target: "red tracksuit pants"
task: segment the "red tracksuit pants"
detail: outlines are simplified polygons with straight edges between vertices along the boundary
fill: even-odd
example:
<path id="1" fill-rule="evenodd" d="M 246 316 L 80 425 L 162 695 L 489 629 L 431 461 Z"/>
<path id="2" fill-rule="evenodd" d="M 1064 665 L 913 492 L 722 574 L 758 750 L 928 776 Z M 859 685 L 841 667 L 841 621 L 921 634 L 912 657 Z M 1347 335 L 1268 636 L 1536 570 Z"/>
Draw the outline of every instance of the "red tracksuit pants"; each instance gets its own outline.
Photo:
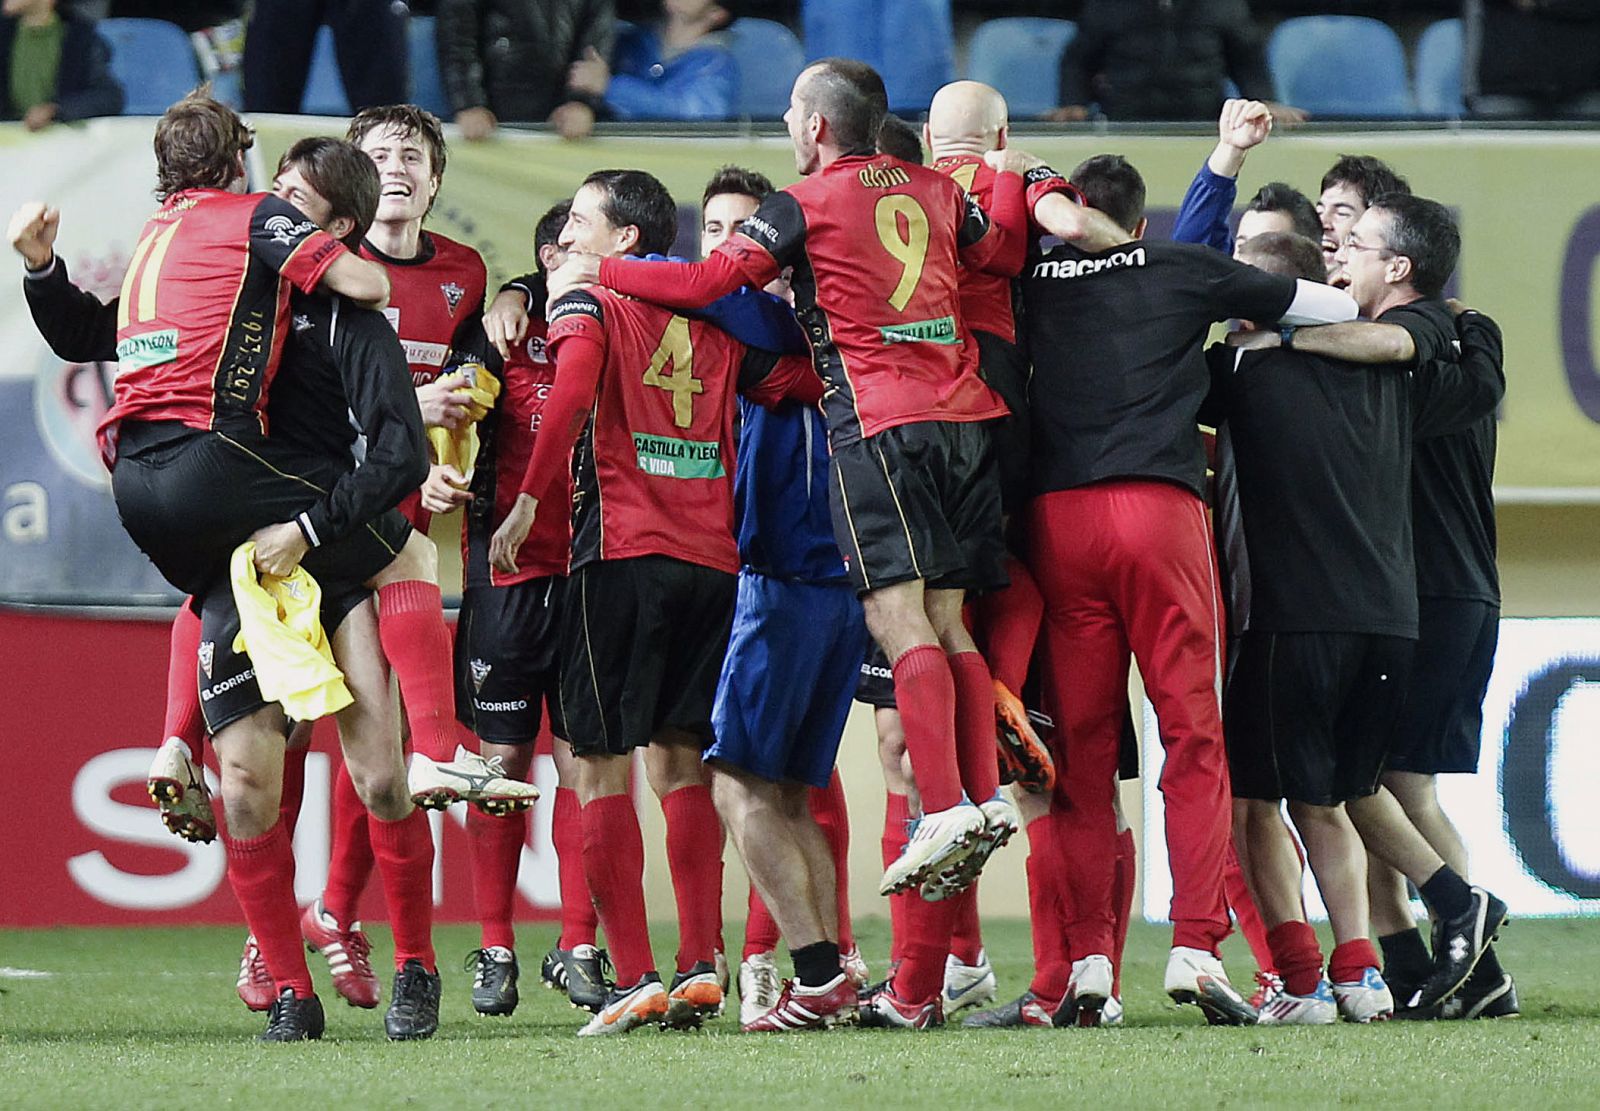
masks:
<path id="1" fill-rule="evenodd" d="M 1207 518 L 1200 498 L 1176 485 L 1152 480 L 1122 480 L 1041 495 L 1029 505 L 1030 564 L 1045 601 L 1050 703 L 1062 713 L 1055 733 L 1060 774 L 1052 803 L 1068 871 L 1067 932 L 1070 959 L 1114 952 L 1113 884 L 1118 841 L 1114 808 L 1119 739 L 1127 705 L 1130 653 L 1137 663 L 1160 723 L 1165 760 L 1159 784 L 1166 806 L 1166 834 L 1174 893 L 1170 910 L 1175 944 L 1213 951 L 1230 931 L 1223 879 L 1231 828 L 1231 798 L 1221 721 L 1220 694 L 1224 631 L 1216 567 Z"/>

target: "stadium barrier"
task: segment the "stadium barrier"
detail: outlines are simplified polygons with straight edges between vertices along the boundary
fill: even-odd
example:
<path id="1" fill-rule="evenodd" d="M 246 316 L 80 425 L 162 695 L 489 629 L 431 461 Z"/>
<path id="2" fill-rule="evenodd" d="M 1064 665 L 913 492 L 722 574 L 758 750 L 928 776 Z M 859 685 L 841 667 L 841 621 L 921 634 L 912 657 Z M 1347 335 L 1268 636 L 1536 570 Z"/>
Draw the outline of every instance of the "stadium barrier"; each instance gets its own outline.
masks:
<path id="1" fill-rule="evenodd" d="M 11 822 L 6 899 L 0 899 L 0 925 L 237 920 L 217 848 L 189 849 L 167 835 L 140 801 L 143 770 L 160 725 L 168 610 L 83 614 L 5 608 L 4 603 L 171 605 L 174 597 L 118 526 L 91 433 L 108 403 L 113 366 L 64 364 L 43 347 L 14 284 L 0 307 L 0 499 L 0 650 L 7 676 L 0 728 L 8 753 L 26 752 L 41 774 L 28 821 Z M 1461 217 L 1464 246 L 1457 287 L 1463 297 L 1497 316 L 1505 330 L 1511 383 L 1501 426 L 1498 493 L 1503 503 L 1600 503 L 1600 378 L 1594 341 L 1600 213 L 1589 186 L 1600 137 L 1581 133 L 1385 132 L 1278 136 L 1251 156 L 1241 201 L 1262 181 L 1282 178 L 1310 190 L 1338 152 L 1363 151 L 1389 159 L 1423 193 L 1452 204 Z M 1463 823 L 1482 875 L 1527 914 L 1600 910 L 1600 829 L 1579 798 L 1594 776 L 1578 743 L 1600 725 L 1591 691 L 1600 662 L 1600 622 L 1509 622 L 1485 723 L 1484 772 L 1446 786 L 1446 803 Z M 430 226 L 483 251 L 495 282 L 530 266 L 532 226 L 543 211 L 598 166 L 639 166 L 657 173 L 682 202 L 684 250 L 693 252 L 694 204 L 711 169 L 726 162 L 750 165 L 783 182 L 794 178 L 791 154 L 783 139 L 611 137 L 570 145 L 548 136 L 509 134 L 489 144 L 456 143 Z M 76 280 L 106 297 L 114 295 L 152 198 L 151 120 L 113 119 L 33 134 L 0 124 L 0 155 L 19 170 L 0 178 L 0 211 L 40 198 L 63 208 L 60 251 Z M 1028 135 L 1025 144 L 1062 168 L 1107 148 L 1125 154 L 1145 173 L 1153 201 L 1151 235 L 1166 234 L 1175 202 L 1212 146 L 1208 137 Z M 854 886 L 863 913 L 882 913 L 873 891 L 882 796 L 868 714 L 853 715 L 841 761 L 855 817 Z M 326 863 L 326 792 L 333 746 L 321 735 L 308 774 L 306 816 L 297 839 L 303 896 L 316 894 Z M 459 817 L 442 818 L 437 893 L 441 921 L 471 918 L 470 883 Z M 542 803 L 523 870 L 521 916 L 548 915 L 556 895 L 547 801 Z M 1130 818 L 1146 813 L 1143 906 L 1155 918 L 1165 907 L 1159 811 L 1129 788 Z M 255 184 L 288 144 L 305 133 L 336 133 L 334 120 L 258 118 Z M 1021 852 L 1010 852 L 987 873 L 982 898 L 986 913 L 1023 914 Z M 1600 614 L 1600 591 L 1592 577 L 1558 567 L 1569 613 Z M 653 855 L 646 879 L 652 913 L 671 914 L 666 870 Z M 737 879 L 729 884 L 729 917 L 742 917 Z M 434 534 L 447 558 L 453 546 L 448 520 Z M 660 819 L 646 804 L 647 845 Z M 1538 553 L 1506 552 L 1501 560 L 1537 560 Z M 1507 613 L 1527 613 L 1508 593 Z"/>

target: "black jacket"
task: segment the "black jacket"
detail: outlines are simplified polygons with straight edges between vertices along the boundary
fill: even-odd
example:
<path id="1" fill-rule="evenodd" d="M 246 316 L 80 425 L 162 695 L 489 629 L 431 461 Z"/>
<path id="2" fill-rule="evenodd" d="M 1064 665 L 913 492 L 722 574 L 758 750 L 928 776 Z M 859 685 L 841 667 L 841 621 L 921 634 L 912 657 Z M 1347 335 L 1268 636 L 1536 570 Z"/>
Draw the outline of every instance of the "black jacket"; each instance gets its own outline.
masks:
<path id="1" fill-rule="evenodd" d="M 62 12 L 60 16 L 65 26 L 54 101 L 57 106 L 57 120 L 67 122 L 99 116 L 114 116 L 121 113 L 125 97 L 123 88 L 110 71 L 110 46 L 97 32 L 94 22 Z M 19 119 L 10 110 L 10 68 L 17 24 L 17 19 L 0 17 L 0 118 Z"/>
<path id="2" fill-rule="evenodd" d="M 591 98 L 567 92 L 568 65 L 582 57 L 586 47 L 592 46 L 609 60 L 615 33 L 614 0 L 438 0 L 437 47 L 442 78 L 453 111 L 486 106 L 502 121 L 543 122 L 559 104 L 577 99 L 598 107 Z"/>
<path id="3" fill-rule="evenodd" d="M 1216 118 L 1222 103 L 1222 81 L 1230 76 L 1246 98 L 1272 100 L 1273 86 L 1265 61 L 1262 37 L 1244 0 L 1088 0 L 1082 13 L 1077 34 L 1064 52 L 1061 63 L 1060 99 L 1063 105 L 1099 104 L 1107 117 L 1114 120 L 1195 120 Z"/>

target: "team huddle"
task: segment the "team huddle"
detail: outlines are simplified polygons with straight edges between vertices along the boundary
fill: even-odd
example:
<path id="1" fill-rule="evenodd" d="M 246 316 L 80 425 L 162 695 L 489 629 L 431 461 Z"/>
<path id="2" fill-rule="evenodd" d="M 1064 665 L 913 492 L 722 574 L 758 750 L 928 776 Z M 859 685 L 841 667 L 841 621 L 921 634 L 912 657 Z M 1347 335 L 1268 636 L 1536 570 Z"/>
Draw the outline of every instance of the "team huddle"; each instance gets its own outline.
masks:
<path id="1" fill-rule="evenodd" d="M 229 881 L 249 924 L 237 989 L 274 1042 L 320 1038 L 325 1024 L 305 950 L 325 955 L 339 996 L 371 1009 L 381 993 L 355 907 L 376 869 L 396 944 L 386 1034 L 408 1040 L 437 1030 L 441 984 L 431 936 L 433 845 L 424 811 L 464 801 L 482 946 L 467 957 L 478 1012 L 507 1015 L 519 1004 L 513 903 L 540 726 L 554 734 L 561 934 L 540 975 L 589 1015 L 582 1036 L 699 1027 L 732 993 L 721 913 L 724 842 L 731 839 L 752 881 L 737 981 L 742 1029 L 777 1033 L 854 1023 L 922 1030 L 997 999 L 977 917 L 976 884 L 990 856 L 1024 830 L 1035 975 L 1020 998 L 967 1016 L 970 1027 L 1117 1025 L 1136 866 L 1118 783 L 1140 774 L 1127 681 L 1134 660 L 1159 723 L 1174 935 L 1163 990 L 1218 1025 L 1493 1017 L 1518 1013 L 1513 984 L 1490 945 L 1508 908 L 1468 879 L 1466 853 L 1434 790 L 1438 774 L 1473 772 L 1499 612 L 1491 486 L 1503 351 L 1493 320 L 1444 297 L 1460 245 L 1452 215 L 1373 158 L 1341 157 L 1314 202 L 1283 182 L 1264 186 L 1229 233 L 1239 168 L 1272 127 L 1265 104 L 1228 101 L 1217 146 L 1185 198 L 1172 243 L 1145 239 L 1145 182 L 1120 155 L 1093 156 L 1065 175 L 1009 145 L 1005 100 L 972 81 L 939 90 L 921 136 L 887 114 L 882 79 L 863 63 L 829 58 L 800 74 L 785 118 L 802 180 L 781 190 L 749 169 L 717 169 L 701 197 L 702 262 L 676 261 L 677 202 L 645 171 L 598 170 L 537 222 L 532 272 L 491 295 L 478 253 L 423 227 L 447 162 L 439 121 L 409 104 L 362 111 L 343 140 L 305 138 L 282 155 L 270 194 L 244 193 L 248 128 L 202 92 L 173 105 L 155 131 L 159 199 L 114 303 L 77 290 L 53 247 L 60 215 L 35 203 L 11 220 L 34 321 L 62 358 L 121 363 L 100 440 L 124 528 L 186 600 L 172 628 L 164 737 L 148 782 L 168 828 L 192 841 L 224 835 Z M 887 977 L 874 983 L 849 925 L 847 815 L 835 761 L 852 699 L 874 705 L 888 801 L 881 843 L 894 940 Z M 301 911 L 292 855 L 312 719 L 335 716 L 344 758 L 333 792 L 333 854 L 324 894 Z M 660 974 L 645 915 L 643 835 L 629 788 L 635 748 L 663 811 L 680 938 L 669 979 Z M 463 594 L 452 647 L 428 522 L 462 509 Z M 1237 922 L 1257 959 L 1257 989 L 1234 987 L 1218 952 Z M 1324 956 L 1300 896 L 1309 863 L 1336 945 Z M 200 765 L 210 736 L 227 821 L 215 819 Z M 1408 882 L 1428 906 L 1431 940 L 1413 919 Z"/>

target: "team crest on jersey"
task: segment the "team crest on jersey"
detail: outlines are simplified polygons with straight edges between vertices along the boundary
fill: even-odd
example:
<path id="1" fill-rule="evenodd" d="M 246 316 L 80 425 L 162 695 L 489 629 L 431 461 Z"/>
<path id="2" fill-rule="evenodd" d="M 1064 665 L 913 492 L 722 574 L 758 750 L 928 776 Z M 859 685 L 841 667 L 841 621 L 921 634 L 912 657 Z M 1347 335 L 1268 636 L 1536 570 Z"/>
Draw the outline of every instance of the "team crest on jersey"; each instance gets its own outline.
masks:
<path id="1" fill-rule="evenodd" d="M 458 284 L 452 281 L 440 285 L 441 291 L 445 298 L 449 312 L 453 317 L 465 294 L 466 290 Z"/>
<path id="2" fill-rule="evenodd" d="M 302 314 L 294 314 L 292 320 L 292 325 L 295 332 L 303 332 L 313 327 L 313 323 L 308 315 Z"/>
<path id="3" fill-rule="evenodd" d="M 545 338 L 540 336 L 531 336 L 526 343 L 526 353 L 531 362 L 542 364 L 548 363 L 547 348 L 547 342 Z"/>
<path id="4" fill-rule="evenodd" d="M 471 659 L 469 665 L 475 693 L 481 693 L 481 689 L 492 669 L 492 665 L 478 658 Z"/>
<path id="5" fill-rule="evenodd" d="M 212 678 L 215 644 L 210 641 L 202 641 L 198 648 L 198 657 L 200 665 L 208 679 Z"/>

